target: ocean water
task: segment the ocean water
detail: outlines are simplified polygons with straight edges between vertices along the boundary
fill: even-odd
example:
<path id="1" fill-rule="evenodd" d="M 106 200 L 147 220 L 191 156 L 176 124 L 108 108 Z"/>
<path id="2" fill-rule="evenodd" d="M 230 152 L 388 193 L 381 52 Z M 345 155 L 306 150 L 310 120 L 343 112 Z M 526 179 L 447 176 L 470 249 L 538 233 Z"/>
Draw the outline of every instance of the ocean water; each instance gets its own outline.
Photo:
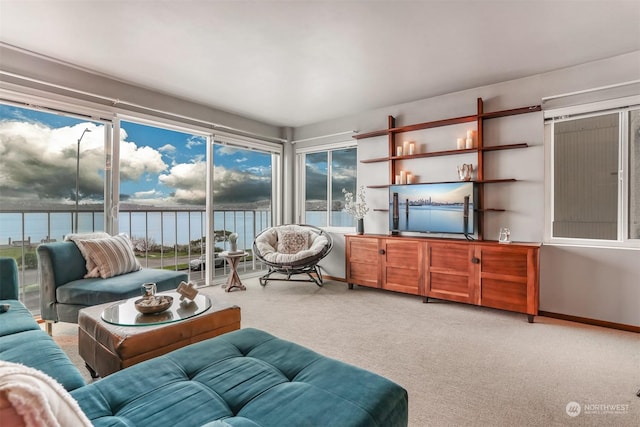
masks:
<path id="1" fill-rule="evenodd" d="M 438 206 L 410 206 L 407 216 L 405 209 L 405 205 L 401 204 L 399 210 L 399 223 L 396 229 L 399 231 L 410 231 L 440 233 L 474 233 L 473 203 L 468 206 L 471 213 L 468 217 L 466 230 L 465 228 L 464 209 L 462 205 Z M 393 208 L 390 204 L 390 225 L 393 220 Z"/>
<path id="2" fill-rule="evenodd" d="M 155 211 L 135 211 L 131 212 L 119 212 L 119 231 L 130 235 L 133 239 L 140 238 L 167 246 L 187 244 L 192 241 L 201 239 L 205 233 L 205 211 L 182 212 L 170 211 L 161 212 Z M 59 212 L 39 213 L 0 213 L 0 245 L 6 245 L 24 240 L 34 245 L 47 240 L 63 241 L 65 236 L 73 232 L 74 212 Z M 267 211 L 214 211 L 213 230 L 225 230 L 238 233 L 241 247 L 249 248 L 256 233 L 271 225 L 271 214 Z M 78 216 L 78 232 L 102 231 L 104 227 L 104 214 L 100 212 L 80 212 Z"/>
<path id="3" fill-rule="evenodd" d="M 165 246 L 184 245 L 202 238 L 205 234 L 205 211 L 128 211 L 119 213 L 119 231 L 127 234 L 133 238 L 146 239 Z M 74 212 L 27 212 L 23 213 L 0 213 L 0 245 L 7 245 L 24 240 L 29 241 L 34 245 L 49 240 L 63 241 L 65 236 L 73 232 Z M 255 235 L 271 225 L 271 211 L 214 211 L 213 222 L 213 230 L 225 230 L 239 233 L 238 245 L 242 248 L 251 248 Z M 100 212 L 79 212 L 78 218 L 79 232 L 103 231 L 104 227 L 104 214 Z M 353 226 L 353 219 L 344 212 L 332 212 L 332 222 L 334 226 Z M 307 212 L 306 223 L 319 226 L 326 226 L 326 214 L 322 212 Z"/>

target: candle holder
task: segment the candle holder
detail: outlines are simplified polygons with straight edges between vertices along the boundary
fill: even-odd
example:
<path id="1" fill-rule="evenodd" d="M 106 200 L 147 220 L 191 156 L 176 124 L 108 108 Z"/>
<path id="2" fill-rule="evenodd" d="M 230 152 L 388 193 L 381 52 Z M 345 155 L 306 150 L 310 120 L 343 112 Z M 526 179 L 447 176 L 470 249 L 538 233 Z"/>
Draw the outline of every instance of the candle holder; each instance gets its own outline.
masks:
<path id="1" fill-rule="evenodd" d="M 511 233 L 509 228 L 504 227 L 500 229 L 498 241 L 502 244 L 507 244 L 511 243 Z"/>

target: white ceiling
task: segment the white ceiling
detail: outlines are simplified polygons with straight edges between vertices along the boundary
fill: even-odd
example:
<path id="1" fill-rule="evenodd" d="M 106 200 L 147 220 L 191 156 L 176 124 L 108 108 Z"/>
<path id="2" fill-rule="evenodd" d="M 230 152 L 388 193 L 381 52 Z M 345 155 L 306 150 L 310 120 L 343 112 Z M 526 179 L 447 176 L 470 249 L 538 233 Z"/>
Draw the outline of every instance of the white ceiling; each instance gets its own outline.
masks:
<path id="1" fill-rule="evenodd" d="M 517 78 L 640 50 L 640 0 L 557 1 L 530 0 L 386 1 L 178 1 L 124 1 L 0 0 L 0 41 L 142 86 L 275 125 L 299 126 L 373 109 Z"/>

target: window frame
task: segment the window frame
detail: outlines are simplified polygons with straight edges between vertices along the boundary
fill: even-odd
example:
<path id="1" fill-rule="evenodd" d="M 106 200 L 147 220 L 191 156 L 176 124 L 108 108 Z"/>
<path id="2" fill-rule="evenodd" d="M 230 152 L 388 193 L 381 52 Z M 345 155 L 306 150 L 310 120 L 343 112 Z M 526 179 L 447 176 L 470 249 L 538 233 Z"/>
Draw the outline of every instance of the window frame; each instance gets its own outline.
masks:
<path id="1" fill-rule="evenodd" d="M 295 172 L 297 188 L 295 190 L 296 197 L 295 212 L 296 223 L 304 223 L 306 216 L 306 154 L 327 153 L 327 207 L 327 225 L 319 228 L 338 232 L 347 233 L 355 231 L 355 225 L 352 227 L 342 227 L 331 225 L 331 212 L 330 207 L 333 200 L 332 195 L 331 183 L 332 161 L 331 152 L 340 150 L 351 149 L 357 149 L 357 141 L 352 140 L 300 147 L 296 146 L 295 151 L 296 162 L 295 165 Z M 358 188 L 358 181 L 356 178 L 356 188 Z M 357 170 L 357 160 L 355 166 Z"/>
<path id="2" fill-rule="evenodd" d="M 632 96 L 614 100 L 610 100 L 548 110 L 544 112 L 544 121 L 545 159 L 546 168 L 545 191 L 546 206 L 545 211 L 545 231 L 544 235 L 546 244 L 591 247 L 602 247 L 640 249 L 640 238 L 629 238 L 630 220 L 630 214 L 629 210 L 631 169 L 630 158 L 630 125 L 629 116 L 631 111 L 640 111 L 640 96 Z M 555 208 L 554 203 L 554 143 L 554 125 L 558 123 L 610 114 L 618 114 L 618 175 L 617 198 L 617 231 L 615 240 L 559 237 L 553 236 L 553 225 Z"/>

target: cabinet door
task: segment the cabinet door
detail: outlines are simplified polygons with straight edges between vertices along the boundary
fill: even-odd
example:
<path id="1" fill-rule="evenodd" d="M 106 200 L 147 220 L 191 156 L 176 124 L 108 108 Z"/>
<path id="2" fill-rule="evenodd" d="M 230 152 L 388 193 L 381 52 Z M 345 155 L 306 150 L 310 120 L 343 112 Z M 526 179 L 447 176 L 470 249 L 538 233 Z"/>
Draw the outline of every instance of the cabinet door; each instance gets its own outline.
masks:
<path id="1" fill-rule="evenodd" d="M 473 245 L 465 243 L 461 244 L 452 243 L 430 242 L 427 246 L 426 296 L 436 298 L 461 302 L 477 304 L 476 298 L 473 272 L 474 270 L 472 261 L 473 255 Z"/>
<path id="2" fill-rule="evenodd" d="M 384 241 L 384 251 L 382 271 L 384 275 L 382 283 L 384 289 L 417 295 L 421 294 L 421 284 L 423 281 L 423 249 L 424 243 L 419 241 L 395 239 L 388 239 Z"/>
<path id="3" fill-rule="evenodd" d="M 363 237 L 345 236 L 346 254 L 346 274 L 348 283 L 372 287 L 380 287 L 380 259 L 378 238 L 372 237 Z"/>
<path id="4" fill-rule="evenodd" d="M 480 304 L 484 306 L 534 315 L 538 315 L 538 248 L 506 245 L 477 245 L 476 256 L 481 259 L 479 279 Z"/>

